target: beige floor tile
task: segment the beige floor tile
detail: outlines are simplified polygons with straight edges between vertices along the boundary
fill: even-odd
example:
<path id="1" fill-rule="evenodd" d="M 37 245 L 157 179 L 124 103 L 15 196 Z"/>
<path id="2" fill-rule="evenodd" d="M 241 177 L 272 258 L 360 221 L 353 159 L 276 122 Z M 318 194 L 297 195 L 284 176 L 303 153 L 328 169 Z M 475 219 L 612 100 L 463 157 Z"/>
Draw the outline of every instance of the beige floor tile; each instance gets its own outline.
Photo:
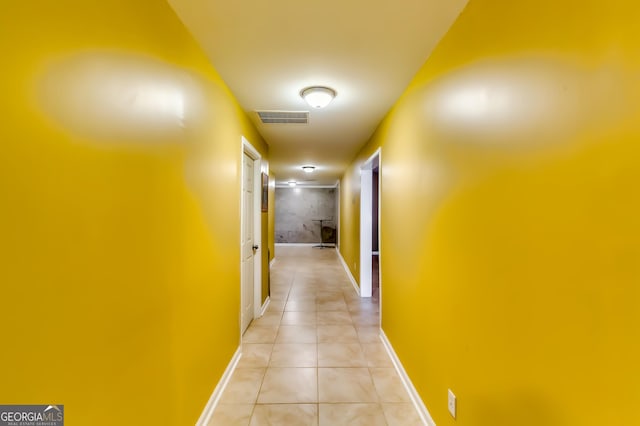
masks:
<path id="1" fill-rule="evenodd" d="M 343 295 L 347 303 L 356 302 L 361 302 L 362 298 L 354 291 L 354 289 L 350 283 L 346 283 L 348 284 L 348 288 L 342 290 Z"/>
<path id="2" fill-rule="evenodd" d="M 220 402 L 222 404 L 236 404 L 255 403 L 259 392 L 266 369 L 264 368 L 237 368 L 234 372 L 222 395 Z"/>
<path id="3" fill-rule="evenodd" d="M 355 311 L 357 312 L 360 311 L 360 305 L 362 304 L 362 300 L 352 289 L 348 289 L 344 291 L 345 295 L 344 298 L 347 305 L 347 307 L 350 312 Z M 348 293 L 354 293 L 354 296 L 352 297 L 347 296 Z"/>
<path id="4" fill-rule="evenodd" d="M 251 324 L 253 326 L 266 327 L 273 326 L 277 326 L 280 324 L 282 316 L 282 312 L 278 311 L 266 311 L 262 317 L 253 320 Z"/>
<path id="5" fill-rule="evenodd" d="M 318 385 L 319 401 L 323 403 L 372 402 L 378 402 L 378 398 L 368 369 L 364 368 L 318 368 Z"/>
<path id="6" fill-rule="evenodd" d="M 258 344 L 244 343 L 242 346 L 242 356 L 238 364 L 237 368 L 253 368 L 266 367 L 268 366 L 273 346 L 273 344 Z"/>
<path id="7" fill-rule="evenodd" d="M 394 368 L 370 368 L 371 373 L 375 386 L 375 388 L 380 398 L 380 402 L 410 402 L 409 396 L 399 376 Z"/>
<path id="8" fill-rule="evenodd" d="M 279 284 L 283 285 L 291 282 L 292 276 L 290 269 L 280 265 L 278 266 L 280 267 L 271 269 L 272 279 L 272 285 Z"/>
<path id="9" fill-rule="evenodd" d="M 302 302 L 294 301 L 288 301 L 285 306 L 285 311 L 302 311 L 309 312 L 316 311 L 316 303 L 313 301 L 300 301 Z"/>
<path id="10" fill-rule="evenodd" d="M 360 326 L 356 328 L 357 332 L 360 342 L 365 343 L 377 343 L 381 342 L 380 337 L 380 328 L 376 326 Z"/>
<path id="11" fill-rule="evenodd" d="M 218 404 L 207 426 L 248 426 L 249 424 L 254 406 L 253 404 Z"/>
<path id="12" fill-rule="evenodd" d="M 359 343 L 318 343 L 318 367 L 367 367 L 367 362 L 364 353 Z"/>
<path id="13" fill-rule="evenodd" d="M 319 409 L 319 426 L 387 426 L 381 406 L 376 403 L 354 403 L 350 404 L 320 404 Z"/>
<path id="14" fill-rule="evenodd" d="M 275 301 L 272 300 L 267 308 L 267 312 L 280 312 L 284 311 L 285 306 L 286 302 L 285 300 L 281 300 Z"/>
<path id="15" fill-rule="evenodd" d="M 308 312 L 302 311 L 288 311 L 283 313 L 281 324 L 284 325 L 316 325 L 317 321 L 317 315 L 315 311 Z"/>
<path id="16" fill-rule="evenodd" d="M 379 315 L 370 313 L 352 313 L 352 320 L 355 325 L 360 326 L 378 326 L 379 328 L 380 322 Z"/>
<path id="17" fill-rule="evenodd" d="M 312 254 L 311 256 L 304 260 L 301 260 L 294 279 L 295 282 L 304 282 L 313 281 L 319 279 L 317 270 L 319 262 L 313 260 L 319 259 Z"/>
<path id="18" fill-rule="evenodd" d="M 312 262 L 300 262 L 300 267 L 293 281 L 295 285 L 312 285 L 317 284 L 318 279 L 317 272 L 313 270 L 316 269 L 316 265 Z"/>
<path id="19" fill-rule="evenodd" d="M 353 325 L 318 325 L 318 342 L 329 343 L 339 343 L 337 342 L 354 343 L 359 342 L 356 330 Z"/>
<path id="20" fill-rule="evenodd" d="M 318 291 L 317 294 L 317 300 L 320 304 L 322 302 L 339 301 L 345 301 L 344 296 L 342 291 L 330 291 L 324 290 L 322 291 Z"/>
<path id="21" fill-rule="evenodd" d="M 318 408 L 316 404 L 259 404 L 255 406 L 250 426 L 271 426 L 275 425 L 290 426 L 317 426 L 318 422 Z"/>
<path id="22" fill-rule="evenodd" d="M 342 311 L 348 314 L 347 304 L 342 300 L 327 301 L 317 302 L 317 311 Z"/>
<path id="23" fill-rule="evenodd" d="M 281 264 L 278 264 L 278 268 L 273 268 L 272 270 L 272 274 L 282 280 L 286 279 L 291 280 L 293 275 L 292 273 L 295 272 L 295 268 L 292 269 L 291 267 L 283 263 L 279 263 Z M 275 261 L 278 262 L 278 260 Z"/>
<path id="24" fill-rule="evenodd" d="M 384 414 L 387 421 L 388 426 L 422 426 L 424 425 L 412 403 L 383 403 L 382 405 Z"/>
<path id="25" fill-rule="evenodd" d="M 258 403 L 316 403 L 318 398 L 317 385 L 317 368 L 273 368 L 267 369 L 258 398 Z"/>
<path id="26" fill-rule="evenodd" d="M 345 287 L 344 283 L 348 283 L 350 288 L 351 286 L 350 282 L 341 265 L 339 265 L 337 270 L 330 264 L 326 264 L 318 274 L 322 276 L 323 284 L 318 290 L 318 293 L 341 293 Z"/>
<path id="27" fill-rule="evenodd" d="M 276 343 L 316 343 L 317 339 L 317 332 L 315 326 L 305 325 L 281 325 L 276 339 Z"/>
<path id="28" fill-rule="evenodd" d="M 296 288 L 290 292 L 288 299 L 289 302 L 316 302 L 316 295 L 314 290 L 307 288 Z"/>
<path id="29" fill-rule="evenodd" d="M 292 283 L 292 289 L 290 294 L 296 295 L 307 294 L 316 296 L 317 291 L 319 285 L 317 279 L 301 281 L 297 279 Z M 301 265 L 299 268 L 300 269 L 308 268 L 308 266 Z"/>
<path id="30" fill-rule="evenodd" d="M 362 322 L 378 320 L 380 314 L 377 312 L 366 310 L 359 308 L 354 309 L 352 306 L 348 306 L 348 310 L 351 316 L 357 318 Z M 372 325 L 379 325 L 376 323 Z"/>
<path id="31" fill-rule="evenodd" d="M 278 326 L 265 326 L 267 327 L 250 326 L 245 332 L 242 338 L 243 343 L 274 343 L 278 332 Z"/>
<path id="32" fill-rule="evenodd" d="M 362 299 L 357 295 L 334 250 L 321 250 L 309 247 L 290 247 L 278 245 L 276 249 L 276 262 L 271 271 L 271 289 L 270 304 L 264 316 L 253 321 L 243 338 L 243 356 L 223 395 L 209 426 L 248 426 L 274 425 L 285 426 L 305 425 L 358 426 L 392 425 L 412 426 L 419 418 L 413 407 L 402 399 L 404 389 L 390 374 L 393 370 L 379 338 L 379 304 L 376 298 Z M 389 401 L 383 407 L 380 401 Z"/>
<path id="33" fill-rule="evenodd" d="M 270 367 L 317 367 L 317 343 L 294 343 L 292 344 L 275 344 L 271 356 L 270 363 Z"/>
<path id="34" fill-rule="evenodd" d="M 370 299 L 362 298 L 353 299 L 351 298 L 345 298 L 348 305 L 349 311 L 354 312 L 370 313 L 375 314 L 379 313 L 379 303 Z"/>
<path id="35" fill-rule="evenodd" d="M 362 343 L 362 347 L 364 352 L 368 367 L 378 367 L 393 368 L 393 364 L 383 344 L 381 343 Z"/>
<path id="36" fill-rule="evenodd" d="M 290 289 L 288 286 L 280 285 L 272 283 L 270 298 L 270 303 L 276 300 L 280 301 L 284 301 L 288 298 Z"/>
<path id="37" fill-rule="evenodd" d="M 285 297 L 289 294 L 287 292 L 290 287 L 292 282 L 292 278 L 290 273 L 279 271 L 278 268 L 271 268 L 271 292 L 270 297 L 277 298 Z"/>
<path id="38" fill-rule="evenodd" d="M 339 289 L 343 291 L 343 292 L 348 291 L 350 294 L 350 296 L 354 296 L 359 297 L 352 282 L 351 281 L 344 273 L 340 278 L 335 281 L 338 290 Z"/>
<path id="39" fill-rule="evenodd" d="M 352 322 L 351 316 L 348 312 L 344 311 L 325 311 L 319 310 L 317 313 L 317 324 L 322 325 L 353 325 Z"/>

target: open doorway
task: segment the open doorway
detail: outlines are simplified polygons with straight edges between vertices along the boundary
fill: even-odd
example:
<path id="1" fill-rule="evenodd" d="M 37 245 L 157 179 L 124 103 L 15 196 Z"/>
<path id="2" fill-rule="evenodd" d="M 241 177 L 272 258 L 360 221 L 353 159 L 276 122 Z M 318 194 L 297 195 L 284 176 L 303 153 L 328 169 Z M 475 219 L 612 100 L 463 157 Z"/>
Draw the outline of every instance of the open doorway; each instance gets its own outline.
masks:
<path id="1" fill-rule="evenodd" d="M 375 297 L 379 299 L 380 293 L 380 254 L 379 245 L 380 235 L 379 228 L 380 216 L 379 212 L 380 204 L 379 190 L 380 184 L 380 161 L 381 151 L 379 148 L 361 167 L 360 239 L 360 297 Z"/>
<path id="2" fill-rule="evenodd" d="M 373 169 L 372 182 L 372 207 L 371 205 L 372 213 L 372 298 L 379 300 L 379 285 L 380 281 L 379 268 L 379 165 L 378 165 Z"/>

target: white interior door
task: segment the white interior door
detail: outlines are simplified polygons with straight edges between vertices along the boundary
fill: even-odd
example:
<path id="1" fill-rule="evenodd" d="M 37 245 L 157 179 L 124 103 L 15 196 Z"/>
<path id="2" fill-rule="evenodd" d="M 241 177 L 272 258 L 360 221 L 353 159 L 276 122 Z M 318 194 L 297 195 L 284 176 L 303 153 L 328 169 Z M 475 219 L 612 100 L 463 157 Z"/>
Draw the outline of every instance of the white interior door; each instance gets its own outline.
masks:
<path id="1" fill-rule="evenodd" d="M 254 317 L 254 257 L 255 253 L 254 246 L 254 160 L 245 153 L 243 153 L 242 206 L 242 214 L 241 247 L 242 259 L 241 288 L 241 301 L 242 305 L 241 316 L 241 333 L 245 331 Z"/>

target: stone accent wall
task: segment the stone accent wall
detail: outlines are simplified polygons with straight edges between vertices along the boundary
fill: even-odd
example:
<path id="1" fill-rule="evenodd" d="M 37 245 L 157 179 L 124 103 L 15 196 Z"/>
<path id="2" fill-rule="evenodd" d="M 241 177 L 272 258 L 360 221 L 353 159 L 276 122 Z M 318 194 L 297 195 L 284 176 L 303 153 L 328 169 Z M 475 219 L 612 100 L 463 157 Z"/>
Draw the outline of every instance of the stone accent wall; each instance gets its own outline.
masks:
<path id="1" fill-rule="evenodd" d="M 337 232 L 337 192 L 335 188 L 297 188 L 276 188 L 275 201 L 275 242 L 280 243 L 320 243 L 321 239 L 320 232 L 320 224 L 313 219 L 329 219 L 333 221 L 324 223 L 324 242 L 335 243 Z"/>

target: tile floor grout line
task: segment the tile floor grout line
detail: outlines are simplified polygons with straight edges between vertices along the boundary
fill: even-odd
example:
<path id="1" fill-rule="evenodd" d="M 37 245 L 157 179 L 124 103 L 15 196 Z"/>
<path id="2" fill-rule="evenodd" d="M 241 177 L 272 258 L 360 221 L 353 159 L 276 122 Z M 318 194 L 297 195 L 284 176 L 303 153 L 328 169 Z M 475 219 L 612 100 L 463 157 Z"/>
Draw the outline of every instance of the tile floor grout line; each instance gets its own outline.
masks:
<path id="1" fill-rule="evenodd" d="M 341 277 L 346 273 L 340 267 L 332 268 L 337 259 L 318 252 L 298 250 L 285 252 L 277 266 L 273 268 L 279 278 L 272 281 L 272 292 L 280 296 L 269 311 L 279 313 L 269 319 L 270 324 L 253 324 L 249 326 L 274 330 L 255 340 L 256 345 L 268 340 L 270 352 L 256 349 L 256 356 L 253 361 L 256 365 L 266 363 L 257 391 L 255 402 L 251 404 L 248 422 L 271 421 L 287 412 L 291 415 L 315 415 L 315 425 L 340 424 L 351 415 L 362 415 L 363 404 L 374 404 L 376 413 L 370 418 L 375 424 L 396 425 L 388 417 L 406 416 L 406 405 L 389 406 L 397 403 L 392 401 L 386 402 L 389 414 L 384 410 L 385 404 L 381 392 L 386 393 L 386 398 L 394 398 L 397 391 L 393 384 L 388 390 L 385 383 L 392 377 L 380 370 L 381 384 L 384 388 L 379 390 L 373 375 L 373 370 L 388 367 L 380 359 L 371 337 L 376 330 L 379 335 L 379 301 L 354 298 L 353 289 Z M 295 402 L 295 396 L 291 398 L 293 390 L 282 393 L 271 402 L 257 402 L 265 389 L 267 374 L 277 368 L 293 372 L 312 364 L 316 370 L 315 402 Z M 277 344 L 306 344 L 296 342 L 309 341 L 309 336 L 304 335 L 314 329 L 315 363 L 307 363 L 303 352 L 297 359 L 293 358 L 289 367 L 285 357 L 284 367 L 275 367 L 272 362 Z M 344 390 L 344 385 L 349 386 L 339 374 L 348 372 L 354 374 L 363 385 L 368 382 L 368 396 L 364 397 Z M 325 383 L 328 399 L 326 403 L 320 402 L 321 368 L 338 374 Z M 291 332 L 282 343 L 276 343 L 284 331 Z M 320 367 L 321 345 L 323 350 L 326 367 Z M 308 412 L 298 406 L 312 406 L 315 410 L 315 414 Z M 353 349 L 363 361 L 354 361 Z M 323 418 L 320 413 L 322 404 L 326 404 Z M 279 388 L 276 381 L 268 386 Z M 320 334 L 321 328 L 324 336 L 321 343 Z M 313 317 L 316 324 L 308 324 Z M 270 407 L 280 407 L 273 411 Z M 290 329 L 283 326 L 295 326 Z M 342 400 L 346 394 L 348 400 Z M 291 302 L 298 303 L 287 306 Z M 285 317 L 289 323 L 285 324 Z"/>

